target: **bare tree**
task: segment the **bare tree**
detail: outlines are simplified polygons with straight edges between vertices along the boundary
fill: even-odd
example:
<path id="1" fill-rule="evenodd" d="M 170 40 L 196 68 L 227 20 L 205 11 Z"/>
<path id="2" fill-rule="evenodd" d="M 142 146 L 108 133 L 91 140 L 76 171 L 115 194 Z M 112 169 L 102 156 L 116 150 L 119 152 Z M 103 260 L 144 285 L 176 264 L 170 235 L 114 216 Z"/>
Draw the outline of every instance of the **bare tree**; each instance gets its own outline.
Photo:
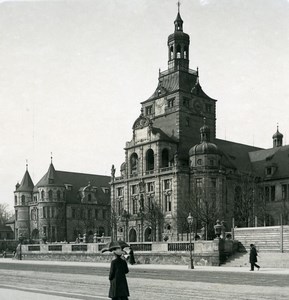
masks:
<path id="1" fill-rule="evenodd" d="M 11 216 L 13 214 L 9 211 L 9 207 L 8 204 L 4 203 L 3 203 L 1 204 L 0 205 L 0 225 L 4 226 L 8 220 Z"/>

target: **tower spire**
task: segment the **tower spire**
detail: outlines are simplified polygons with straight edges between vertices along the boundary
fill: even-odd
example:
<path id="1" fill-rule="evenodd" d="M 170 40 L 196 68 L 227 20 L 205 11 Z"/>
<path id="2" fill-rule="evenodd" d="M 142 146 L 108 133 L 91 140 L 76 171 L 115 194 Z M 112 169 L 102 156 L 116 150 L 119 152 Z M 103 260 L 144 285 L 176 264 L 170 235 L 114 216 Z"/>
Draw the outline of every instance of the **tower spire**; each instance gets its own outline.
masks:
<path id="1" fill-rule="evenodd" d="M 177 4 L 178 8 L 178 13 L 180 13 L 180 6 L 181 4 L 179 0 L 178 0 Z"/>
<path id="2" fill-rule="evenodd" d="M 51 160 L 51 165 L 53 162 L 53 155 L 51 151 L 51 158 L 50 156 Z"/>

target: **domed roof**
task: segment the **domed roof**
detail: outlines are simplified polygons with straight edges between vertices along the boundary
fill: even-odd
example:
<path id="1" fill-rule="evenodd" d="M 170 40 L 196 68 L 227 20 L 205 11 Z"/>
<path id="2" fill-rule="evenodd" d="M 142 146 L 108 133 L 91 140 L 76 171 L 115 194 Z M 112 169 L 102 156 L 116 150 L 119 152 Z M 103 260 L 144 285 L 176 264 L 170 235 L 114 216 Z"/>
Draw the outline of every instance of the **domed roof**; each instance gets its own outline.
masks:
<path id="1" fill-rule="evenodd" d="M 279 132 L 279 131 L 277 126 L 277 131 L 276 132 L 273 136 L 272 138 L 274 139 L 277 138 L 283 138 L 283 134 Z"/>
<path id="2" fill-rule="evenodd" d="M 205 142 L 205 141 L 192 147 L 189 151 L 189 156 L 191 156 L 203 154 L 219 154 L 219 152 L 218 147 L 214 144 L 209 142 Z"/>
<path id="3" fill-rule="evenodd" d="M 189 35 L 185 33 L 182 31 L 175 31 L 175 32 L 169 35 L 168 38 L 168 42 L 169 42 L 176 39 L 181 40 L 189 41 L 190 39 Z"/>

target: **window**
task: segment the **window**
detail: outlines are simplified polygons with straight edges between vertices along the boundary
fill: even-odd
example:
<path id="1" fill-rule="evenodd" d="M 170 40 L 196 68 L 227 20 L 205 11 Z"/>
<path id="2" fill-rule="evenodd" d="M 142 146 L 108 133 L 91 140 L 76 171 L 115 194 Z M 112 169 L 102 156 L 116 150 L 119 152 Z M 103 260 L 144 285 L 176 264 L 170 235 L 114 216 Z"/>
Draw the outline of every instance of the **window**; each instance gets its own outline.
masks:
<path id="1" fill-rule="evenodd" d="M 148 106 L 145 108 L 146 115 L 148 115 L 152 114 L 152 105 Z"/>
<path id="2" fill-rule="evenodd" d="M 173 99 L 169 99 L 167 100 L 167 104 L 168 108 L 170 108 L 174 107 L 174 102 L 175 98 L 171 98 Z"/>
<path id="3" fill-rule="evenodd" d="M 17 205 L 17 196 L 14 197 L 15 205 Z"/>
<path id="4" fill-rule="evenodd" d="M 282 186 L 282 200 L 286 200 L 288 197 L 288 191 L 287 186 L 288 185 L 284 184 Z"/>
<path id="5" fill-rule="evenodd" d="M 25 196 L 23 194 L 21 197 L 21 205 L 25 205 Z"/>
<path id="6" fill-rule="evenodd" d="M 53 196 L 53 194 L 52 190 L 49 190 L 48 194 L 49 200 L 52 200 Z"/>
<path id="7" fill-rule="evenodd" d="M 120 200 L 119 199 L 117 209 L 118 215 L 121 215 L 123 208 L 123 202 L 124 201 Z"/>
<path id="8" fill-rule="evenodd" d="M 201 178 L 197 178 L 196 181 L 196 187 L 197 189 L 201 189 L 202 187 L 202 179 Z"/>
<path id="9" fill-rule="evenodd" d="M 188 59 L 188 48 L 186 45 L 184 48 L 184 59 Z"/>
<path id="10" fill-rule="evenodd" d="M 44 200 L 45 194 L 43 190 L 41 192 L 41 199 Z"/>
<path id="11" fill-rule="evenodd" d="M 90 194 L 88 194 L 88 201 L 91 202 L 92 200 L 92 195 Z"/>
<path id="12" fill-rule="evenodd" d="M 172 45 L 170 48 L 170 60 L 174 58 L 173 57 L 174 50 Z"/>
<path id="13" fill-rule="evenodd" d="M 149 149 L 146 153 L 146 169 L 147 171 L 154 170 L 154 151 L 151 149 Z"/>
<path id="14" fill-rule="evenodd" d="M 154 190 L 154 182 L 150 182 L 148 183 L 147 184 L 147 191 L 149 192 L 153 192 Z"/>
<path id="15" fill-rule="evenodd" d="M 43 226 L 43 234 L 46 235 L 47 235 L 47 227 L 45 226 Z"/>
<path id="16" fill-rule="evenodd" d="M 132 195 L 137 194 L 137 185 L 132 185 L 131 188 L 131 193 L 134 194 Z"/>
<path id="17" fill-rule="evenodd" d="M 171 180 L 169 179 L 165 180 L 164 181 L 164 190 L 172 189 L 171 188 Z"/>
<path id="18" fill-rule="evenodd" d="M 36 201 L 37 203 L 37 196 L 35 196 L 33 198 L 35 203 Z"/>
<path id="19" fill-rule="evenodd" d="M 137 214 L 138 210 L 137 212 L 137 204 L 138 200 L 135 198 L 134 197 L 132 201 L 133 209 L 133 214 Z"/>
<path id="20" fill-rule="evenodd" d="M 15 214 L 15 219 L 17 222 L 18 218 L 18 211 L 16 209 Z"/>
<path id="21" fill-rule="evenodd" d="M 43 218 L 46 219 L 47 217 L 46 211 L 46 207 L 43 207 Z"/>
<path id="22" fill-rule="evenodd" d="M 123 195 L 123 188 L 121 187 L 122 188 L 117 188 L 117 195 L 118 197 L 122 197 Z"/>
<path id="23" fill-rule="evenodd" d="M 76 217 L 76 209 L 74 208 L 72 208 L 72 218 L 75 219 Z"/>
<path id="24" fill-rule="evenodd" d="M 92 219 L 92 210 L 90 208 L 88 211 L 88 218 L 89 220 Z"/>
<path id="25" fill-rule="evenodd" d="M 265 201 L 267 201 L 268 203 L 269 199 L 269 186 L 265 186 Z"/>
<path id="26" fill-rule="evenodd" d="M 177 54 L 176 52 L 177 55 L 177 58 L 181 58 L 181 46 L 179 45 L 178 44 L 176 50 Z"/>
<path id="27" fill-rule="evenodd" d="M 163 149 L 162 152 L 162 168 L 168 167 L 169 165 L 169 153 L 168 149 Z"/>
<path id="28" fill-rule="evenodd" d="M 154 198 L 153 197 L 149 197 L 147 198 L 148 204 L 148 208 L 149 210 L 153 210 L 154 208 Z"/>
<path id="29" fill-rule="evenodd" d="M 272 168 L 271 167 L 267 167 L 266 170 L 266 175 L 271 175 L 272 173 Z"/>
<path id="30" fill-rule="evenodd" d="M 61 194 L 60 190 L 57 190 L 57 200 L 59 201 L 61 198 Z"/>
<path id="31" fill-rule="evenodd" d="M 171 210 L 171 195 L 165 195 L 165 210 L 170 212 Z"/>
<path id="32" fill-rule="evenodd" d="M 138 155 L 135 153 L 133 153 L 130 158 L 130 164 L 131 174 L 137 174 L 138 170 Z"/>

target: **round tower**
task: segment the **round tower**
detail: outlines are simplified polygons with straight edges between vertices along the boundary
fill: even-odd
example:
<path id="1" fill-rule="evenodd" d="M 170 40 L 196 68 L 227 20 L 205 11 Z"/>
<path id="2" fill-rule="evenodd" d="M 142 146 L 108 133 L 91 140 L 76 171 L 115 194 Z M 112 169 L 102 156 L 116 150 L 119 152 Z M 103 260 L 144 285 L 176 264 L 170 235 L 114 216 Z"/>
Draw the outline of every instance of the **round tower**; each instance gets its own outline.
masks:
<path id="1" fill-rule="evenodd" d="M 277 129 L 276 133 L 272 136 L 273 140 L 273 145 L 274 149 L 276 147 L 281 147 L 283 143 L 283 134 L 279 132 L 279 127 L 277 124 Z"/>
<path id="2" fill-rule="evenodd" d="M 20 184 L 17 182 L 14 193 L 14 198 L 15 220 L 15 239 L 19 239 L 20 233 L 25 238 L 30 238 L 29 210 L 29 205 L 32 201 L 32 197 L 34 185 L 28 171 L 28 166 L 26 163 L 26 171 Z"/>

